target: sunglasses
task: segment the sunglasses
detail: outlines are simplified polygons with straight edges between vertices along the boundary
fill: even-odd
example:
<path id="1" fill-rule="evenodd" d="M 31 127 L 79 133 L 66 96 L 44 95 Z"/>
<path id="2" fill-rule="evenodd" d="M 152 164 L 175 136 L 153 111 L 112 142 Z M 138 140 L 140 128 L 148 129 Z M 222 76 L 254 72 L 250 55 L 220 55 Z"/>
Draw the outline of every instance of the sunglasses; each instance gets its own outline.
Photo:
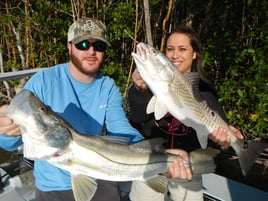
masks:
<path id="1" fill-rule="evenodd" d="M 95 51 L 104 52 L 106 48 L 106 43 L 102 41 L 97 41 L 92 43 L 86 40 L 80 42 L 76 44 L 75 43 L 75 47 L 79 50 L 85 51 L 89 49 L 92 45 L 93 47 L 93 48 Z"/>

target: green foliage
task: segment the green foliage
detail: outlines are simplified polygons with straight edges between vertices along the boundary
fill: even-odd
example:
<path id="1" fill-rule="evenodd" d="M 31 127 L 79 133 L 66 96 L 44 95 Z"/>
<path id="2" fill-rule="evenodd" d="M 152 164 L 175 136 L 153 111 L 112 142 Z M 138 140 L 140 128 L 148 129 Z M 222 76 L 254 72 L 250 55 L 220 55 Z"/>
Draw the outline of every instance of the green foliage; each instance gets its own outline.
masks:
<path id="1" fill-rule="evenodd" d="M 213 34 L 208 30 L 204 32 L 202 37 L 205 49 L 204 60 L 204 64 L 206 69 L 214 79 L 214 83 L 217 83 L 220 102 L 224 109 L 230 122 L 234 125 L 240 128 L 247 137 L 259 137 L 267 140 L 268 106 L 268 69 L 266 53 L 268 49 L 267 39 L 268 31 L 267 26 L 263 28 L 263 24 L 268 18 L 262 15 L 266 12 L 262 9 L 268 4 L 264 2 L 253 2 L 249 5 L 243 5 L 237 2 L 232 4 L 227 3 L 216 8 L 224 14 L 221 17 L 214 13 L 213 22 L 218 20 L 218 24 L 214 24 Z M 205 36 L 211 36 L 206 41 Z M 244 17 L 242 14 L 243 12 L 242 7 L 244 6 Z M 240 22 L 243 21 L 242 28 Z M 217 62 L 217 67 L 214 63 Z"/>
<path id="2" fill-rule="evenodd" d="M 122 64 L 111 61 L 111 62 L 107 63 L 109 64 L 104 65 L 103 70 L 104 73 L 114 79 L 117 85 L 120 86 L 121 91 L 122 93 L 125 88 L 125 85 L 127 78 L 124 74 Z"/>
<path id="3" fill-rule="evenodd" d="M 117 84 L 120 88 L 122 93 L 126 87 L 127 79 L 129 71 L 131 59 L 131 54 L 133 45 L 133 41 L 132 37 L 134 37 L 135 25 L 135 5 L 130 3 L 122 2 L 118 3 L 114 4 L 106 10 L 107 12 L 107 17 L 106 22 L 107 28 L 108 38 L 111 44 L 111 48 L 108 48 L 107 55 L 107 59 L 104 66 L 104 72 L 115 80 Z"/>
<path id="4" fill-rule="evenodd" d="M 257 48 L 255 49 L 250 48 L 242 50 L 241 52 L 238 51 L 236 55 L 233 63 L 227 71 L 225 79 L 222 84 L 219 88 L 220 101 L 224 107 L 225 111 L 227 111 L 227 117 L 231 120 L 233 124 L 237 125 L 243 129 L 244 133 L 257 137 L 261 137 L 266 138 L 267 132 L 268 132 L 267 128 L 268 116 L 267 112 L 268 104 L 268 89 L 267 85 L 268 69 L 268 65 L 263 62 L 263 58 L 265 57 L 264 52 Z"/>
<path id="5" fill-rule="evenodd" d="M 124 2 L 120 2 L 109 9 L 109 16 L 108 20 L 112 20 L 109 24 L 108 29 L 109 39 L 111 39 L 114 41 L 121 41 L 123 37 L 128 37 L 127 32 L 130 36 L 134 36 L 135 16 L 135 7 L 134 7 L 129 3 Z"/>

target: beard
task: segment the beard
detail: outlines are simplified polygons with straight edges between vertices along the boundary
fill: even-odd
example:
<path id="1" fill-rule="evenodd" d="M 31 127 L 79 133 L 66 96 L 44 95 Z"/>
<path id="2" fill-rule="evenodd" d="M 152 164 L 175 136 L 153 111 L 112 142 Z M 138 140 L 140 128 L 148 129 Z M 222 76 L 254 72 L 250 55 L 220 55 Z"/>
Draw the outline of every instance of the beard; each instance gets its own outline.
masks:
<path id="1" fill-rule="evenodd" d="M 95 74 L 98 73 L 100 66 L 97 68 L 96 67 L 90 68 L 83 67 L 82 60 L 73 54 L 70 54 L 70 59 L 74 66 L 82 73 L 87 75 L 91 74 Z"/>

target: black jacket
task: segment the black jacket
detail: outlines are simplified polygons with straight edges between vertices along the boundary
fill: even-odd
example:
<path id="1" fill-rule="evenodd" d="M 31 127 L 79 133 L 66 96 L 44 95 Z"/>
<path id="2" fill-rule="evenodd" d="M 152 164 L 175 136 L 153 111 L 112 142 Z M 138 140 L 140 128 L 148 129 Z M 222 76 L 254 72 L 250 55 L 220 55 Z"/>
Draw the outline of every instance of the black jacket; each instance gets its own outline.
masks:
<path id="1" fill-rule="evenodd" d="M 146 114 L 146 108 L 149 101 L 153 95 L 150 90 L 143 91 L 138 91 L 134 85 L 131 85 L 128 92 L 128 101 L 130 112 L 130 123 L 147 139 L 158 137 L 161 137 L 165 139 L 165 143 L 164 144 L 165 148 L 180 148 L 185 150 L 189 152 L 200 147 L 196 134 L 196 131 L 192 128 L 186 126 L 172 116 L 168 114 L 160 120 L 156 121 L 153 114 Z M 193 75 L 189 81 L 192 85 L 196 85 L 199 90 L 202 99 L 206 100 L 209 106 L 226 120 L 225 115 L 217 100 L 216 90 L 206 83 L 200 79 L 197 73 L 188 73 Z"/>

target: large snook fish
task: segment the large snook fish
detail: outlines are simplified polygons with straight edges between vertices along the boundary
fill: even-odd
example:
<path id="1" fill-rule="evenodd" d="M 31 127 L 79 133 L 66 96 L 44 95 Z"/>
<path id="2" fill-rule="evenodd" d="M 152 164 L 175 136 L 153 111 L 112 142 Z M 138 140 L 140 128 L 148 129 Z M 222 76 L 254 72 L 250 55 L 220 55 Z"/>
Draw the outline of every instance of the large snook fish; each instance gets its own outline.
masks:
<path id="1" fill-rule="evenodd" d="M 166 189 L 167 179 L 159 174 L 167 171 L 168 165 L 175 159 L 183 161 L 185 165 L 191 168 L 194 174 L 200 174 L 214 172 L 215 166 L 213 158 L 218 152 L 214 149 L 201 150 L 189 153 L 190 161 L 185 163 L 180 156 L 166 153 L 162 147 L 159 139 L 144 141 L 131 145 L 127 145 L 125 138 L 104 136 L 100 137 L 84 135 L 80 134 L 69 125 L 65 120 L 55 113 L 47 106 L 44 104 L 28 90 L 21 90 L 14 98 L 9 106 L 4 112 L 5 115 L 13 119 L 15 123 L 20 126 L 22 133 L 22 139 L 24 143 L 24 157 L 34 160 L 46 160 L 50 163 L 71 173 L 72 186 L 75 198 L 78 201 L 90 200 L 94 194 L 97 188 L 95 180 L 92 178 L 115 181 L 125 181 L 140 180 L 145 181 L 155 190 L 164 193 Z"/>
<path id="2" fill-rule="evenodd" d="M 239 140 L 230 129 L 228 124 L 214 111 L 211 109 L 201 96 L 196 88 L 192 86 L 190 82 L 185 78 L 186 74 L 183 74 L 177 70 L 176 66 L 163 54 L 158 50 L 148 44 L 142 43 L 137 44 L 137 53 L 132 53 L 137 68 L 141 76 L 154 95 L 147 105 L 147 113 L 151 113 L 154 112 L 155 117 L 157 120 L 169 113 L 186 125 L 192 127 L 196 130 L 198 139 L 202 148 L 208 147 L 207 146 L 208 135 L 214 130 L 220 127 L 225 128 L 231 137 L 231 145 L 238 156 L 241 168 L 244 175 L 246 175 L 249 170 L 254 163 L 257 157 L 267 145 L 267 144 L 254 141 L 247 141 Z M 186 77 L 190 79 L 190 75 L 188 73 Z"/>

